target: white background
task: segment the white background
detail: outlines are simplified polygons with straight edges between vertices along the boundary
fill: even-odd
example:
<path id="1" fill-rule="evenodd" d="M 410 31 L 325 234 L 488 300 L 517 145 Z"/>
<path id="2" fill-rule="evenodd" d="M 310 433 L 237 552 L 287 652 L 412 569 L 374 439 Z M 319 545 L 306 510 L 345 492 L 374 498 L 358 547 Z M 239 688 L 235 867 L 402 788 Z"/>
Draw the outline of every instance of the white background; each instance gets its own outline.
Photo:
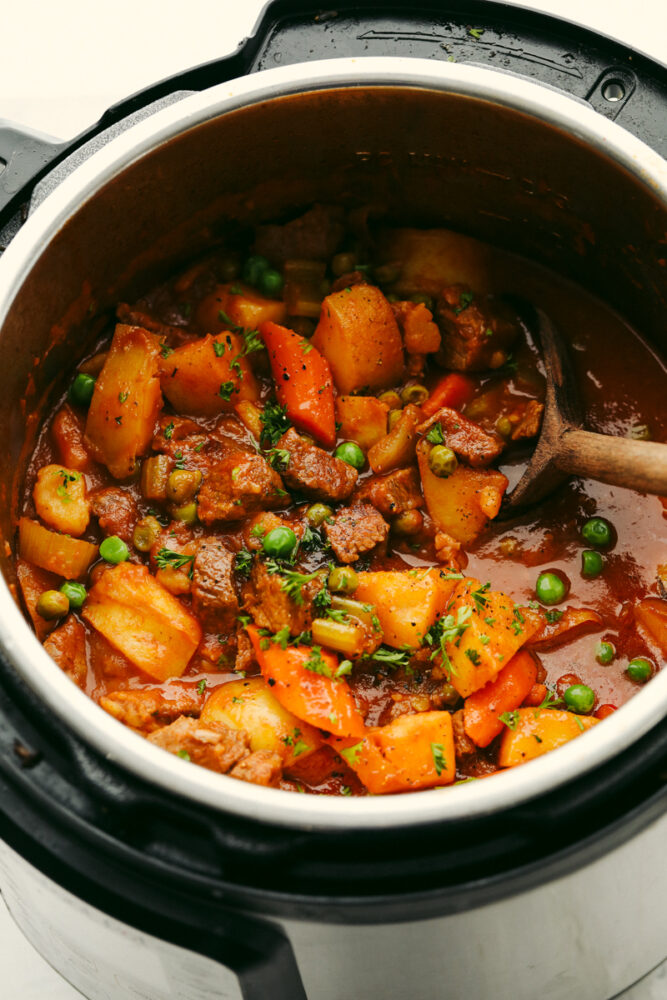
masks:
<path id="1" fill-rule="evenodd" d="M 5 1 L 1 22 L 2 60 L 0 67 L 0 117 L 59 138 L 70 138 L 98 119 L 111 104 L 173 73 L 230 54 L 250 32 L 264 3 L 260 0 L 120 0 L 109 3 L 95 3 L 90 0 L 60 0 L 56 4 L 40 0 Z M 667 0 L 535 0 L 525 5 L 583 23 L 667 63 Z M 0 995 L 3 1000 L 75 1000 L 81 996 L 52 972 L 16 929 L 0 901 Z M 624 1000 L 667 1000 L 667 965 L 627 994 Z M 323 10 L 336 7 L 334 1 L 322 4 Z M 627 947 L 633 947 L 631 931 Z"/>

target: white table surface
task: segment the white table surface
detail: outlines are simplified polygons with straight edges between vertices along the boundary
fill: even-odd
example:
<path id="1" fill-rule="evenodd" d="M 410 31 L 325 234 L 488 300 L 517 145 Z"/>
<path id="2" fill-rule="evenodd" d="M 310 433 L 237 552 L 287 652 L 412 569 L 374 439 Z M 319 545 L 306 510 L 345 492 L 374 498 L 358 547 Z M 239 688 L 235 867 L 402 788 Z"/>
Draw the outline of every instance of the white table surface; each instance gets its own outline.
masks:
<path id="1" fill-rule="evenodd" d="M 2 61 L 0 84 L 0 117 L 59 138 L 70 138 L 98 119 L 110 104 L 173 73 L 228 54 L 249 34 L 264 3 L 258 0 L 126 0 L 95 4 L 87 0 L 59 0 L 58 4 L 38 0 L 4 4 L 1 21 Z M 588 25 L 667 63 L 667 0 L 532 0 L 521 5 L 552 13 Z M 0 901 L 0 997 L 5 1000 L 78 1000 L 81 995 L 52 971 L 17 929 Z M 666 1000 L 667 996 L 667 963 L 624 995 L 623 1000 Z"/>

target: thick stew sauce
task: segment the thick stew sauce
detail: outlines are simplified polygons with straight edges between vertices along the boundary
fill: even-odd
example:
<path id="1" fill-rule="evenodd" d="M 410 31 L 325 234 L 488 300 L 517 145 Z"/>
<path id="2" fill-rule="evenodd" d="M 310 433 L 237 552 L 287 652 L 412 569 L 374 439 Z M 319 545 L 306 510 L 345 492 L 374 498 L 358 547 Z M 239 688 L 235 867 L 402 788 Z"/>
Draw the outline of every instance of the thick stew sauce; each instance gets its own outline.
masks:
<path id="1" fill-rule="evenodd" d="M 574 479 L 540 506 L 511 521 L 502 520 L 503 496 L 518 478 L 541 428 L 544 385 L 542 362 L 522 302 L 539 303 L 569 340 L 591 429 L 664 440 L 664 368 L 642 340 L 601 304 L 552 274 L 445 229 L 370 228 L 366 214 L 318 205 L 288 223 L 261 226 L 235 246 L 222 246 L 134 304 L 119 304 L 115 326 L 72 376 L 66 396 L 46 422 L 29 465 L 18 530 L 18 577 L 25 608 L 53 661 L 103 709 L 151 743 L 194 764 L 246 781 L 298 791 L 343 795 L 398 793 L 477 779 L 536 758 L 602 723 L 659 669 L 667 651 L 667 558 L 661 500 Z"/>

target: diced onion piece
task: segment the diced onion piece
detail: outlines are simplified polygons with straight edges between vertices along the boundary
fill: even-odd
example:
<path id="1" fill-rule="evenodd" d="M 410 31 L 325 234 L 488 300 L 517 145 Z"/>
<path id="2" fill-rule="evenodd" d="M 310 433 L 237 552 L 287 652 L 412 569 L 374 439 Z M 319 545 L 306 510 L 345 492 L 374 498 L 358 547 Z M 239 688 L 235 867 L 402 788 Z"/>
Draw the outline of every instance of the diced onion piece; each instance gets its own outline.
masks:
<path id="1" fill-rule="evenodd" d="M 33 520 L 24 517 L 19 520 L 19 548 L 21 557 L 33 564 L 67 579 L 78 579 L 84 576 L 92 562 L 97 558 L 99 548 L 91 543 L 49 530 Z"/>

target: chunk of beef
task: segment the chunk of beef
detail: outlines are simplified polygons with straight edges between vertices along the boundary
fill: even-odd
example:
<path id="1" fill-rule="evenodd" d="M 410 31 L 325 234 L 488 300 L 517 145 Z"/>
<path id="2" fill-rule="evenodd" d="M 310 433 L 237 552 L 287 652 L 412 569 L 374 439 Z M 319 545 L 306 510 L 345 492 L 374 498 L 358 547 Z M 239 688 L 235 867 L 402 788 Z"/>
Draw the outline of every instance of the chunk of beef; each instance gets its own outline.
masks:
<path id="1" fill-rule="evenodd" d="M 334 293 L 340 291 L 358 284 L 367 284 L 368 280 L 367 276 L 363 271 L 353 270 L 342 275 L 335 280 L 331 286 L 330 293 Z"/>
<path id="2" fill-rule="evenodd" d="M 443 289 L 438 299 L 436 310 L 436 317 L 442 336 L 442 344 L 437 356 L 438 362 L 444 367 L 462 371 L 501 367 L 507 359 L 507 351 L 519 332 L 518 320 L 510 308 L 498 300 L 491 301 L 487 296 L 475 296 L 466 285 L 456 284 Z"/>
<path id="3" fill-rule="evenodd" d="M 247 634 L 244 630 L 240 630 L 237 635 L 237 645 L 234 669 L 236 672 L 244 674 L 252 671 L 256 664 L 256 660 L 253 646 Z"/>
<path id="4" fill-rule="evenodd" d="M 225 773 L 241 759 L 248 754 L 249 746 L 248 734 L 243 730 L 232 729 L 221 722 L 210 721 L 204 725 L 197 719 L 180 716 L 176 721 L 148 735 L 148 741 L 161 748 L 214 771 Z"/>
<path id="5" fill-rule="evenodd" d="M 291 489 L 296 490 L 310 498 L 338 502 L 348 498 L 353 490 L 358 478 L 357 470 L 347 463 L 305 440 L 292 427 L 279 439 L 276 448 L 287 450 L 290 455 L 288 465 L 282 474 L 284 480 Z"/>
<path id="6" fill-rule="evenodd" d="M 332 523 L 324 523 L 325 533 L 339 562 L 351 563 L 357 560 L 362 553 L 369 551 L 385 540 L 389 531 L 389 526 L 380 513 L 371 504 L 358 504 L 337 511 Z"/>
<path id="7" fill-rule="evenodd" d="M 513 441 L 531 438 L 537 436 L 540 430 L 544 409 L 544 405 L 535 400 L 529 400 L 525 407 L 518 422 L 514 427 L 511 436 Z"/>
<path id="8" fill-rule="evenodd" d="M 154 451 L 166 454 L 174 457 L 176 451 L 200 448 L 207 439 L 206 429 L 191 419 L 174 415 L 161 417 L 158 430 L 152 439 L 151 446 Z"/>
<path id="9" fill-rule="evenodd" d="M 164 323 L 149 315 L 139 306 L 131 306 L 125 303 L 119 303 L 116 310 L 116 315 L 119 322 L 132 326 L 139 326 L 166 339 L 170 345 L 179 344 L 184 340 L 187 332 L 181 327 Z"/>
<path id="10" fill-rule="evenodd" d="M 287 626 L 291 635 L 297 635 L 309 629 L 314 616 L 313 600 L 322 588 L 323 582 L 319 575 L 303 584 L 300 589 L 300 602 L 289 596 L 283 588 L 284 578 L 280 573 L 270 573 L 265 564 L 260 560 L 256 559 L 248 582 L 244 585 L 243 592 L 244 608 L 260 628 L 265 628 L 274 633 Z"/>
<path id="11" fill-rule="evenodd" d="M 266 257 L 274 264 L 283 264 L 287 259 L 329 260 L 337 250 L 344 235 L 343 210 L 337 206 L 316 204 L 301 216 L 283 225 L 265 225 L 257 227 L 255 245 L 255 252 Z"/>
<path id="12" fill-rule="evenodd" d="M 259 510 L 271 509 L 284 505 L 285 493 L 282 480 L 261 455 L 237 451 L 229 454 L 210 468 L 199 491 L 198 504 L 198 515 L 201 522 L 207 525 L 216 521 L 237 521 Z"/>
<path id="13" fill-rule="evenodd" d="M 83 627 L 73 615 L 69 615 L 63 624 L 50 634 L 44 643 L 45 650 L 69 678 L 83 690 L 85 690 L 88 667 L 87 663 L 85 631 Z"/>
<path id="14" fill-rule="evenodd" d="M 133 530 L 139 516 L 136 503 L 132 495 L 125 490 L 115 487 L 109 487 L 94 492 L 90 497 L 91 512 L 98 518 L 100 527 L 106 535 L 117 535 L 128 543 L 132 541 Z"/>
<path id="15" fill-rule="evenodd" d="M 438 561 L 449 567 L 458 571 L 463 569 L 467 566 L 468 558 L 462 547 L 462 544 L 445 532 L 437 532 L 434 539 L 435 551 L 435 556 Z"/>
<path id="16" fill-rule="evenodd" d="M 199 694 L 195 685 L 176 686 L 172 684 L 167 691 L 159 687 L 115 691 L 101 697 L 99 704 L 112 716 L 130 728 L 150 733 L 172 722 L 182 715 L 198 716 L 201 711 L 205 696 Z"/>
<path id="17" fill-rule="evenodd" d="M 440 425 L 445 444 L 473 468 L 484 467 L 494 461 L 502 452 L 505 442 L 496 434 L 488 434 L 483 428 L 454 409 L 442 406 L 430 419 L 419 426 L 418 430 L 421 435 L 427 435 L 436 425 Z"/>
<path id="18" fill-rule="evenodd" d="M 462 757 L 465 757 L 474 754 L 477 749 L 476 745 L 466 733 L 464 723 L 464 710 L 460 709 L 452 714 L 453 733 L 454 739 L 455 755 L 458 763 Z"/>
<path id="19" fill-rule="evenodd" d="M 416 303 L 409 301 L 400 301 L 392 303 L 392 310 L 402 333 L 404 346 L 407 353 L 411 355 L 433 353 L 438 351 L 441 345 L 441 334 L 431 312 L 424 303 Z"/>
<path id="20" fill-rule="evenodd" d="M 383 476 L 371 476 L 366 479 L 356 488 L 352 497 L 352 504 L 369 502 L 386 517 L 394 517 L 410 510 L 422 507 L 424 503 L 420 487 L 420 482 L 417 470 L 413 467 L 409 467 L 395 470 Z"/>
<path id="21" fill-rule="evenodd" d="M 268 750 L 259 750 L 251 753 L 234 766 L 230 772 L 230 776 L 248 782 L 266 786 L 277 786 L 282 776 L 283 762 L 281 757 L 278 753 Z"/>
<path id="22" fill-rule="evenodd" d="M 207 537 L 199 546 L 193 565 L 191 594 L 193 611 L 200 621 L 205 632 L 227 635 L 235 629 L 239 607 L 233 580 L 234 554 L 226 548 L 222 541 L 213 537 Z"/>

